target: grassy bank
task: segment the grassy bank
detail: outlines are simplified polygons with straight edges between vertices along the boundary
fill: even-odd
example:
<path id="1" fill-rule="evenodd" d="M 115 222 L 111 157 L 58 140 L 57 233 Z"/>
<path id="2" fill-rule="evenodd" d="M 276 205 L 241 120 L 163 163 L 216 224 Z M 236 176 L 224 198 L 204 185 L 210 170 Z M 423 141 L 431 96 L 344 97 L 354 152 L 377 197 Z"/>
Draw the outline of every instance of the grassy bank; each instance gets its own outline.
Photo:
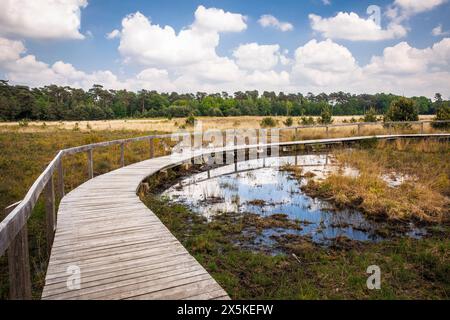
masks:
<path id="1" fill-rule="evenodd" d="M 438 142 L 431 140 L 414 141 L 408 140 L 397 140 L 393 142 L 381 141 L 365 148 L 335 150 L 334 154 L 339 164 L 357 169 L 360 174 L 356 177 L 350 177 L 337 173 L 330 176 L 323 181 L 310 180 L 304 189 L 309 195 L 324 198 L 333 203 L 339 208 L 350 207 L 358 209 L 371 216 L 396 220 L 407 220 L 412 219 L 427 222 L 449 223 L 450 217 L 450 150 L 448 142 Z M 404 179 L 399 185 L 394 187 L 382 178 L 383 176 L 393 180 Z"/>

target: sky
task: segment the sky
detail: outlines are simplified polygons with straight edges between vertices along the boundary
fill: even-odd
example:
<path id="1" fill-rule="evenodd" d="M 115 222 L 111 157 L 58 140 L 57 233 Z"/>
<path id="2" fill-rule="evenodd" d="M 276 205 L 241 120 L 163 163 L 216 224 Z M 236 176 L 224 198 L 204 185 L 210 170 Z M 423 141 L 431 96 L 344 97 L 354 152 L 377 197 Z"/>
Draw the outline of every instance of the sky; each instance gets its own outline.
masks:
<path id="1" fill-rule="evenodd" d="M 218 1 L 170 0 L 163 1 L 75 0 L 0 0 L 0 79 L 7 79 L 10 83 L 38 87 L 53 84 L 89 89 L 94 84 L 102 84 L 106 89 L 153 90 L 164 92 L 231 92 L 248 90 L 314 93 L 343 91 L 354 93 L 368 93 L 387 92 L 409 96 L 425 95 L 432 98 L 437 91 L 450 98 L 450 0 L 376 0 L 370 1 L 352 0 L 222 0 Z"/>

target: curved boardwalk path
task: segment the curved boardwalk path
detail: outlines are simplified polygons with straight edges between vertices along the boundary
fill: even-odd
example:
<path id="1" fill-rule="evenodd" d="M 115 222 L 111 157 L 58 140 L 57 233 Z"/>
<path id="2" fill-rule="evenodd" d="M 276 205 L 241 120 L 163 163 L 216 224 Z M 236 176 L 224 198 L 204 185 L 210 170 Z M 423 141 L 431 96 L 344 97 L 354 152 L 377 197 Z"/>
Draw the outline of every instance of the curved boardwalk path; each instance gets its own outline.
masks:
<path id="1" fill-rule="evenodd" d="M 44 299 L 228 299 L 228 295 L 196 260 L 187 251 L 162 223 L 154 213 L 141 202 L 137 194 L 137 189 L 143 179 L 164 168 L 190 159 L 192 157 L 180 154 L 151 159 L 127 166 L 89 180 L 66 195 L 61 201 L 57 217 L 57 226 L 42 297 Z M 280 145 L 313 144 L 318 143 L 327 144 L 368 139 L 372 137 L 341 138 L 310 141 L 299 141 L 277 144 Z M 79 290 L 67 285 L 73 285 L 70 271 L 79 268 L 81 281 Z M 238 146 L 219 149 L 229 151 L 244 147 Z M 394 138 L 402 136 L 380 136 L 377 138 Z M 408 135 L 418 137 L 423 135 Z"/>
<path id="2" fill-rule="evenodd" d="M 64 197 L 59 206 L 57 227 L 46 277 L 46 284 L 42 295 L 42 299 L 228 299 L 227 294 L 206 271 L 187 251 L 162 223 L 140 200 L 136 192 L 141 180 L 171 163 L 177 162 L 174 157 L 166 156 L 136 163 L 94 178 L 75 189 Z M 68 290 L 67 281 L 71 273 L 67 270 L 74 266 L 79 267 L 81 283 L 79 290 Z"/>

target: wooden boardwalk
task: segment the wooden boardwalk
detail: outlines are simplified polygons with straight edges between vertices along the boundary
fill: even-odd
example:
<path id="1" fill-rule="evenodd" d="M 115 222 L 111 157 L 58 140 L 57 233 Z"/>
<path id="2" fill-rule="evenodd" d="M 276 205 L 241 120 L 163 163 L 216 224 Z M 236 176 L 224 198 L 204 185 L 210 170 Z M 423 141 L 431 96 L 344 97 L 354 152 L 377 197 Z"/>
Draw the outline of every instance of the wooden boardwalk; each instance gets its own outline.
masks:
<path id="1" fill-rule="evenodd" d="M 42 299 L 228 299 L 227 294 L 170 232 L 149 208 L 142 203 L 136 193 L 136 189 L 144 178 L 174 161 L 173 157 L 167 156 L 140 162 L 91 179 L 68 194 L 62 200 L 59 208 L 57 226 L 43 292 Z M 80 289 L 70 290 L 67 283 L 74 267 L 80 270 Z"/>
<path id="2" fill-rule="evenodd" d="M 87 181 L 66 195 L 61 201 L 57 216 L 57 225 L 43 292 L 42 299 L 229 299 L 228 295 L 198 262 L 194 259 L 151 210 L 142 203 L 137 194 L 137 190 L 142 180 L 160 170 L 191 159 L 192 155 L 179 154 L 150 159 L 115 170 Z M 278 146 L 306 144 L 329 144 L 371 139 L 375 137 L 355 137 L 278 143 Z M 378 139 L 394 139 L 400 137 L 422 137 L 426 135 L 392 135 L 390 136 L 377 136 Z M 229 151 L 237 149 L 251 148 L 257 146 L 231 146 L 214 151 Z M 74 288 L 74 276 L 72 270 L 79 270 L 80 288 Z M 194 154 L 197 156 L 211 151 Z M 258 147 L 269 147 L 270 144 Z"/>

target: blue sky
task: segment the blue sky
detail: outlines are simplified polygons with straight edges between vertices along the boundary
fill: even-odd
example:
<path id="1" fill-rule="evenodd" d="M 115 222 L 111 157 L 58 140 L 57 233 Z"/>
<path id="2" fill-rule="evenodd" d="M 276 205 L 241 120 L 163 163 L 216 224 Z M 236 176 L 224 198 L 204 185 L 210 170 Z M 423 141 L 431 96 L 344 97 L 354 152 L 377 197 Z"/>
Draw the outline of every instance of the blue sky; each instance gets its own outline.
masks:
<path id="1" fill-rule="evenodd" d="M 131 90 L 150 89 L 161 91 L 227 91 L 252 89 L 297 92 L 327 92 L 341 90 L 355 93 L 388 91 L 408 95 L 432 95 L 435 90 L 449 96 L 450 32 L 450 3 L 445 0 L 346 1 L 342 0 L 311 0 L 297 1 L 279 0 L 275 1 L 245 0 L 201 1 L 179 0 L 168 1 L 70 0 L 57 7 L 50 0 L 42 0 L 37 8 L 33 0 L 4 0 L 0 5 L 0 76 L 15 83 L 37 86 L 53 83 L 88 88 L 95 82 L 115 89 L 126 88 Z M 376 25 L 365 11 L 370 4 L 380 7 L 380 25 Z M 270 15 L 272 20 L 291 25 L 283 31 L 275 24 L 264 26 L 260 18 L 264 15 Z M 184 41 L 180 35 L 180 30 L 188 30 L 188 41 Z M 106 35 L 115 29 L 119 35 L 109 40 Z M 169 25 L 176 34 L 162 29 Z M 129 22 L 128 27 L 121 25 L 125 19 Z M 160 46 L 168 49 L 158 52 Z"/>

